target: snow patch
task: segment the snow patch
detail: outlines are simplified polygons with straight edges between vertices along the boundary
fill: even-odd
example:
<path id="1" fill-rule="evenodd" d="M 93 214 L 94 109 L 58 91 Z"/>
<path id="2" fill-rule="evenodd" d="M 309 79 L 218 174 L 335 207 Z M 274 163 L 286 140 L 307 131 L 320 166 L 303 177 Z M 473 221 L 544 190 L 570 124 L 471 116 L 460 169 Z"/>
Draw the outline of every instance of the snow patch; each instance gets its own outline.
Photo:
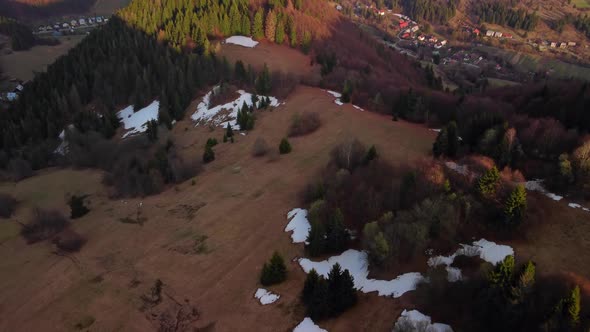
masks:
<path id="1" fill-rule="evenodd" d="M 253 40 L 251 37 L 241 36 L 231 36 L 224 41 L 227 42 L 225 43 L 238 45 L 249 48 L 253 48 L 257 46 L 258 42 Z"/>
<path id="2" fill-rule="evenodd" d="M 287 216 L 290 221 L 285 228 L 285 232 L 292 232 L 291 236 L 293 243 L 303 243 L 308 244 L 306 240 L 311 229 L 311 226 L 307 218 L 307 210 L 298 208 L 296 208 L 288 212 Z"/>
<path id="3" fill-rule="evenodd" d="M 442 129 L 431 128 L 428 130 L 435 132 L 437 132 L 438 133 L 442 131 Z"/>
<path id="4" fill-rule="evenodd" d="M 448 273 L 448 281 L 454 282 L 462 279 L 462 274 L 460 269 L 451 267 L 456 257 L 462 255 L 470 257 L 478 256 L 482 259 L 494 265 L 502 261 L 509 255 L 514 255 L 514 251 L 512 247 L 505 245 L 500 245 L 482 238 L 481 240 L 473 242 L 472 245 L 461 244 L 461 248 L 451 255 L 447 256 L 437 256 L 429 258 L 428 263 L 429 266 L 433 267 L 441 265 L 445 265 Z"/>
<path id="5" fill-rule="evenodd" d="M 342 95 L 341 93 L 329 90 L 324 90 L 331 95 L 336 98 L 334 101 L 334 103 L 340 106 L 344 105 L 344 104 L 341 100 Z"/>
<path id="6" fill-rule="evenodd" d="M 331 257 L 327 260 L 315 262 L 305 258 L 299 259 L 299 263 L 303 270 L 308 274 L 314 268 L 319 275 L 327 277 L 333 265 L 338 263 L 344 271 L 347 268 L 354 279 L 354 285 L 356 289 L 365 293 L 376 292 L 381 296 L 388 296 L 399 297 L 409 291 L 415 290 L 417 282 L 424 280 L 420 273 L 415 272 L 403 274 L 392 280 L 386 280 L 368 279 L 369 272 L 368 267 L 369 266 L 367 253 L 365 252 L 349 249 L 340 255 Z"/>
<path id="7" fill-rule="evenodd" d="M 581 205 L 576 203 L 569 203 L 568 206 L 572 208 L 581 208 Z"/>
<path id="8" fill-rule="evenodd" d="M 293 329 L 293 332 L 327 332 L 327 330 L 321 328 L 317 325 L 315 324 L 311 318 L 307 317 L 305 317 L 303 321 Z"/>
<path id="9" fill-rule="evenodd" d="M 460 165 L 454 162 L 450 161 L 444 163 L 450 169 L 460 174 L 467 176 L 471 174 L 472 173 L 468 170 L 468 166 L 466 165 Z"/>
<path id="10" fill-rule="evenodd" d="M 252 94 L 248 93 L 243 90 L 238 90 L 239 97 L 233 101 L 209 109 L 211 97 L 219 87 L 217 86 L 203 97 L 202 101 L 198 104 L 196 112 L 191 117 L 192 120 L 199 123 L 210 123 L 216 126 L 226 127 L 228 123 L 233 129 L 238 130 L 240 129 L 237 123 L 237 114 L 245 102 L 248 107 L 253 106 L 252 99 Z M 279 106 L 279 101 L 274 97 L 268 97 L 270 101 L 270 106 L 275 107 Z M 220 113 L 225 110 L 229 112 L 222 116 Z M 265 96 L 258 96 L 260 104 L 260 98 L 268 98 Z"/>
<path id="11" fill-rule="evenodd" d="M 541 179 L 536 179 L 534 180 L 525 182 L 524 185 L 527 190 L 532 191 L 536 191 L 541 193 L 553 200 L 558 201 L 562 200 L 563 196 L 548 192 L 545 188 L 543 184 L 543 180 Z"/>
<path id="12" fill-rule="evenodd" d="M 417 310 L 404 310 L 401 314 L 397 321 L 395 325 L 394 331 L 399 330 L 407 331 L 409 327 L 412 327 L 412 330 L 416 331 L 439 332 L 451 332 L 453 331 L 450 325 L 439 323 L 432 323 L 431 317 L 424 314 Z"/>
<path id="13" fill-rule="evenodd" d="M 123 135 L 123 139 L 130 136 L 147 131 L 147 122 L 158 119 L 159 101 L 154 101 L 149 105 L 134 113 L 134 106 L 129 106 L 118 112 L 117 116 L 123 124 L 125 130 L 129 130 Z"/>
<path id="14" fill-rule="evenodd" d="M 280 295 L 275 294 L 267 290 L 259 287 L 254 295 L 254 298 L 258 299 L 261 304 L 263 305 L 267 305 L 276 302 L 280 297 Z"/>
<path id="15" fill-rule="evenodd" d="M 362 111 L 364 111 L 364 109 L 358 106 L 354 105 L 351 105 L 356 109 Z"/>

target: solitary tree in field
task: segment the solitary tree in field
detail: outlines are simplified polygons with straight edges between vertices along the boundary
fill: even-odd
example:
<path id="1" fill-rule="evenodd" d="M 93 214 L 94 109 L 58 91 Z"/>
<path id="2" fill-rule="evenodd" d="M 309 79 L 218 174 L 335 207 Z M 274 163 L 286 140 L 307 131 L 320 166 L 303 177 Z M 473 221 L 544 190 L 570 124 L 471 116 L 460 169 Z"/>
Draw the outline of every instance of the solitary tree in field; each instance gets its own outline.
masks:
<path id="1" fill-rule="evenodd" d="M 292 150 L 292 148 L 287 138 L 283 138 L 280 143 L 279 148 L 280 155 L 281 154 L 287 154 L 291 152 Z"/>
<path id="2" fill-rule="evenodd" d="M 286 266 L 282 257 L 278 252 L 274 252 L 269 262 L 264 264 L 262 270 L 261 274 L 260 281 L 262 285 L 267 286 L 283 282 L 286 278 L 287 274 Z"/>
<path id="3" fill-rule="evenodd" d="M 226 129 L 226 134 L 225 134 L 227 138 L 230 138 L 234 136 L 233 130 L 231 125 L 228 122 Z"/>
<path id="4" fill-rule="evenodd" d="M 84 201 L 85 196 L 80 196 L 74 195 L 70 198 L 69 203 L 70 208 L 71 212 L 71 216 L 70 214 L 71 219 L 76 219 L 81 217 L 88 213 L 90 210 L 85 206 Z"/>
<path id="5" fill-rule="evenodd" d="M 202 158 L 204 163 L 208 163 L 213 161 L 214 159 L 215 161 L 215 154 L 211 146 L 210 145 L 206 145 L 205 148 L 205 150 Z"/>

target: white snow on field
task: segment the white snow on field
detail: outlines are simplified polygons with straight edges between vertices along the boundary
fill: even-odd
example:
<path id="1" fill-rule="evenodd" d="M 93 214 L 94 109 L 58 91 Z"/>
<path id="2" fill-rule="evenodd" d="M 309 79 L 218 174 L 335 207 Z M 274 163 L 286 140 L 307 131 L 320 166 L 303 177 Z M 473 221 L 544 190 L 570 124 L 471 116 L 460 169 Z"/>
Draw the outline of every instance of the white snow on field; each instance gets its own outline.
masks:
<path id="1" fill-rule="evenodd" d="M 254 296 L 263 305 L 267 305 L 276 302 L 280 297 L 280 295 L 275 294 L 267 290 L 262 288 L 258 288 Z"/>
<path id="2" fill-rule="evenodd" d="M 364 111 L 364 109 L 358 106 L 354 105 L 351 105 L 356 109 L 362 111 Z"/>
<path id="3" fill-rule="evenodd" d="M 327 277 L 332 266 L 338 262 L 343 270 L 348 269 L 354 280 L 354 284 L 355 288 L 365 293 L 376 292 L 381 296 L 388 296 L 399 297 L 408 291 L 415 290 L 417 283 L 423 279 L 422 274 L 414 272 L 403 274 L 392 280 L 384 280 L 368 279 L 369 272 L 368 267 L 369 266 L 367 253 L 365 252 L 349 249 L 340 255 L 331 257 L 327 260 L 315 262 L 305 258 L 299 259 L 299 263 L 304 271 L 308 273 L 314 268 L 318 274 Z"/>
<path id="4" fill-rule="evenodd" d="M 239 36 L 231 36 L 224 41 L 227 42 L 225 43 L 238 45 L 249 48 L 254 48 L 258 43 L 259 42 L 253 40 L 251 37 Z"/>
<path id="5" fill-rule="evenodd" d="M 509 255 L 514 255 L 514 251 L 512 247 L 505 245 L 500 245 L 493 242 L 483 239 L 473 242 L 472 245 L 461 244 L 461 247 L 456 252 L 449 256 L 437 256 L 429 258 L 428 263 L 429 266 L 433 267 L 441 265 L 445 265 L 448 273 L 448 281 L 453 282 L 463 279 L 462 278 L 461 270 L 453 267 L 451 267 L 456 257 L 462 255 L 470 257 L 478 256 L 482 259 L 494 265 L 502 261 Z"/>
<path id="6" fill-rule="evenodd" d="M 329 90 L 324 90 L 331 95 L 336 98 L 334 101 L 337 105 L 341 106 L 345 104 L 339 99 L 343 96 L 342 95 L 341 93 Z"/>
<path id="7" fill-rule="evenodd" d="M 253 106 L 252 99 L 252 94 L 248 93 L 243 90 L 238 90 L 239 97 L 233 101 L 228 103 L 210 108 L 210 99 L 214 92 L 219 87 L 215 87 L 212 91 L 208 92 L 203 98 L 202 102 L 198 104 L 196 112 L 191 117 L 194 122 L 212 124 L 218 126 L 226 127 L 228 123 L 233 129 L 238 130 L 240 129 L 237 123 L 237 114 L 245 102 L 248 107 Z M 270 106 L 275 107 L 279 106 L 279 101 L 274 97 L 268 97 L 270 101 Z M 259 100 L 267 96 L 258 96 Z M 221 113 L 224 110 L 228 112 Z"/>
<path id="8" fill-rule="evenodd" d="M 298 208 L 296 208 L 288 212 L 287 218 L 290 220 L 285 229 L 285 232 L 292 232 L 291 236 L 293 243 L 301 243 L 305 242 L 307 244 L 306 240 L 311 229 L 311 226 L 307 218 L 307 210 Z"/>
<path id="9" fill-rule="evenodd" d="M 432 323 L 431 317 L 423 314 L 417 310 L 404 310 L 401 314 L 396 323 L 393 331 L 408 331 L 410 327 L 415 331 L 438 332 L 451 332 L 453 331 L 450 325 L 439 323 Z"/>
<path id="10" fill-rule="evenodd" d="M 435 132 L 437 132 L 438 133 L 442 131 L 442 129 L 431 128 L 428 130 Z"/>
<path id="11" fill-rule="evenodd" d="M 526 189 L 530 191 L 537 191 L 544 194 L 546 196 L 556 201 L 559 201 L 563 199 L 563 196 L 548 192 L 543 185 L 543 180 L 541 179 L 537 179 L 529 181 L 528 181 L 524 183 Z"/>
<path id="12" fill-rule="evenodd" d="M 128 130 L 123 136 L 123 138 L 140 133 L 147 131 L 147 122 L 158 119 L 159 101 L 155 101 L 146 107 L 134 113 L 134 106 L 129 106 L 118 112 L 117 115 L 118 117 L 124 125 L 124 129 Z"/>
<path id="13" fill-rule="evenodd" d="M 326 332 L 328 331 L 319 327 L 319 326 L 315 324 L 311 318 L 307 317 L 302 321 L 302 322 L 293 329 L 293 332 Z"/>
<path id="14" fill-rule="evenodd" d="M 444 163 L 450 169 L 460 174 L 465 175 L 465 176 L 470 175 L 471 172 L 468 169 L 467 165 L 460 165 L 454 162 L 450 161 Z"/>
<path id="15" fill-rule="evenodd" d="M 590 209 L 582 206 L 583 205 L 581 205 L 577 203 L 569 203 L 568 206 L 575 209 L 581 209 L 586 212 L 590 212 Z"/>

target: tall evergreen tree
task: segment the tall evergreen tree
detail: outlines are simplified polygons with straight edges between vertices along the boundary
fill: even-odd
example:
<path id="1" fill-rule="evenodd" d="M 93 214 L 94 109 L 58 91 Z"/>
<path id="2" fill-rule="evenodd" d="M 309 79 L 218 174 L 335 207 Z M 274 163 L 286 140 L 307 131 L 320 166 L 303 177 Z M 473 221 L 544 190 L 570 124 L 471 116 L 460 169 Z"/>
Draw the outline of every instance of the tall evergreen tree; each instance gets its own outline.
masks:
<path id="1" fill-rule="evenodd" d="M 277 19 L 276 15 L 272 9 L 269 11 L 266 16 L 265 25 L 265 38 L 271 42 L 274 42 L 275 40 L 276 31 Z"/>

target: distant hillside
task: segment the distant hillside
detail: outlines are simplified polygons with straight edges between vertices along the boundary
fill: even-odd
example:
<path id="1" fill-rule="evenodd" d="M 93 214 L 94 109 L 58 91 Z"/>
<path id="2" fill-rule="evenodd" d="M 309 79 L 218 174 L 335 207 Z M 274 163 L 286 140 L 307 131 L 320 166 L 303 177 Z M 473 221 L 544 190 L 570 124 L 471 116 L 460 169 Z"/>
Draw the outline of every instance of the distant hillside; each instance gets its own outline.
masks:
<path id="1" fill-rule="evenodd" d="M 92 8 L 96 1 L 97 0 L 0 0 L 0 15 L 15 18 L 19 20 L 29 20 L 42 19 L 57 16 L 73 14 L 86 13 Z"/>

